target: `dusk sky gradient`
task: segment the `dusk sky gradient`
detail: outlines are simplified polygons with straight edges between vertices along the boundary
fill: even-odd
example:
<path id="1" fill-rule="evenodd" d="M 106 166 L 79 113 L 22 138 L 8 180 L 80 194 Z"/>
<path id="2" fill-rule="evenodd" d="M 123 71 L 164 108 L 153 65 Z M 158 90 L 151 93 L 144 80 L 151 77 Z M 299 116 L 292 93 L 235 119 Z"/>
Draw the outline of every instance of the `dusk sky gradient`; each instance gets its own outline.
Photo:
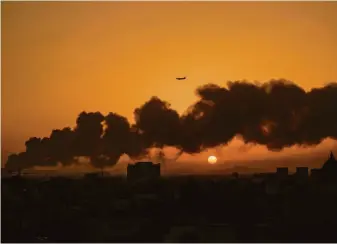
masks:
<path id="1" fill-rule="evenodd" d="M 274 78 L 285 78 L 293 81 L 307 90 L 324 85 L 337 79 L 337 2 L 151 2 L 6 2 L 1 4 L 2 126 L 2 151 L 15 152 L 24 150 L 24 142 L 31 136 L 49 136 L 53 128 L 73 127 L 80 111 L 99 111 L 105 114 L 111 111 L 123 115 L 133 122 L 133 110 L 155 95 L 171 103 L 172 107 L 181 113 L 197 99 L 194 92 L 197 87 L 210 82 L 222 85 L 229 80 L 267 81 Z M 276 153 L 257 146 L 244 153 L 239 153 L 240 142 L 235 141 L 221 153 L 225 159 L 260 157 L 274 157 L 295 152 L 295 148 Z M 328 140 L 318 147 L 323 150 L 337 149 L 336 142 Z M 209 152 L 195 157 L 204 161 Z M 187 80 L 177 81 L 177 76 L 188 76 Z M 296 152 L 307 153 L 310 149 L 296 149 Z"/>

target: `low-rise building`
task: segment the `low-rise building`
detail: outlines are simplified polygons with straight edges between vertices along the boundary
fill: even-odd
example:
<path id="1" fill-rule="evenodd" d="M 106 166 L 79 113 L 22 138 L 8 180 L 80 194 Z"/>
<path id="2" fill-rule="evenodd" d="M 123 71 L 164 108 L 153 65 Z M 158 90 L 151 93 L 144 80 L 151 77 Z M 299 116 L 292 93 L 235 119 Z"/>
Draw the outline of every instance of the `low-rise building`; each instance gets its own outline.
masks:
<path id="1" fill-rule="evenodd" d="M 309 172 L 308 167 L 296 167 L 296 174 L 295 172 L 296 179 L 301 180 L 307 180 L 309 176 Z"/>
<path id="2" fill-rule="evenodd" d="M 279 167 L 278 169 L 277 167 L 276 176 L 279 180 L 283 180 L 287 179 L 289 171 L 287 167 Z"/>
<path id="3" fill-rule="evenodd" d="M 127 168 L 127 179 L 132 181 L 137 180 L 152 180 L 160 178 L 160 164 L 155 164 L 151 162 L 138 162 L 135 164 L 129 164 Z"/>

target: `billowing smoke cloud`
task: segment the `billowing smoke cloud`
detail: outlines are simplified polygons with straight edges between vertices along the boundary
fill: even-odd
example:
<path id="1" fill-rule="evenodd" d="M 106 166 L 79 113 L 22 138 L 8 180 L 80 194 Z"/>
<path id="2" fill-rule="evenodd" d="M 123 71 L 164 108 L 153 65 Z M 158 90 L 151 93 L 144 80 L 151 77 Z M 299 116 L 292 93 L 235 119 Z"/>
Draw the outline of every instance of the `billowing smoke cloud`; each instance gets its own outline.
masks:
<path id="1" fill-rule="evenodd" d="M 99 154 L 102 149 L 102 143 L 101 139 L 103 132 L 103 122 L 105 118 L 100 112 L 90 113 L 82 112 L 78 117 L 76 122 L 76 126 L 74 130 L 72 149 L 73 153 L 77 156 L 85 156 L 90 157 Z"/>
<path id="2" fill-rule="evenodd" d="M 215 85 L 207 85 L 197 89 L 197 93 L 200 98 L 200 100 L 188 114 L 185 118 L 190 120 L 185 130 L 192 135 L 187 145 L 192 145 L 192 141 L 198 140 L 197 147 L 195 147 L 195 153 L 206 148 L 227 144 L 234 136 L 238 135 L 243 139 L 245 143 L 249 143 L 265 145 L 270 150 L 280 150 L 285 147 L 289 147 L 295 145 L 314 145 L 319 143 L 328 136 L 336 140 L 337 124 L 337 84 L 333 83 L 319 89 L 314 89 L 307 93 L 300 87 L 288 81 L 282 80 L 273 80 L 268 83 L 260 85 L 256 85 L 242 81 L 228 83 L 228 89 L 223 88 Z M 198 127 L 195 131 L 188 130 L 191 128 Z"/>
<path id="3" fill-rule="evenodd" d="M 130 125 L 126 118 L 114 113 L 110 113 L 104 118 L 104 126 L 106 127 L 103 134 L 102 120 L 98 123 L 101 125 L 97 140 L 96 147 L 96 151 L 92 152 L 90 156 L 91 162 L 93 166 L 101 168 L 107 167 L 115 165 L 123 154 L 128 153 L 128 146 L 130 138 Z"/>
<path id="4" fill-rule="evenodd" d="M 75 128 L 65 128 L 61 130 L 53 130 L 49 138 L 30 138 L 26 143 L 26 151 L 18 154 L 11 155 L 8 159 L 6 167 L 17 170 L 37 166 L 52 166 L 60 164 L 65 166 L 76 163 L 78 157 L 88 157 L 93 167 L 102 168 L 112 166 L 116 164 L 121 156 L 125 154 L 132 159 L 138 159 L 149 155 L 151 148 L 158 148 L 162 161 L 165 156 L 161 151 L 166 147 L 175 147 L 178 151 L 174 161 L 183 153 L 198 153 L 209 148 L 218 148 L 230 142 L 235 136 L 239 136 L 246 144 L 251 145 L 257 144 L 264 145 L 270 150 L 277 151 L 296 145 L 307 146 L 319 144 L 322 140 L 329 137 L 337 141 L 337 83 L 332 83 L 321 88 L 317 88 L 307 92 L 292 82 L 284 80 L 274 80 L 263 84 L 254 84 L 244 81 L 228 82 L 227 87 L 210 84 L 199 87 L 196 91 L 199 100 L 188 108 L 184 114 L 180 116 L 168 103 L 155 96 L 134 111 L 135 124 L 131 125 L 126 118 L 115 113 L 110 113 L 105 116 L 98 112 L 93 113 L 81 112 L 77 118 Z"/>
<path id="5" fill-rule="evenodd" d="M 156 97 L 152 97 L 151 99 L 139 108 L 135 109 L 134 113 L 136 122 L 135 126 L 139 129 L 143 136 L 144 142 L 147 147 L 157 147 L 161 148 L 165 146 L 175 146 L 179 145 L 180 141 L 179 135 L 181 132 L 181 126 L 179 114 L 174 110 L 170 108 L 170 104 Z"/>

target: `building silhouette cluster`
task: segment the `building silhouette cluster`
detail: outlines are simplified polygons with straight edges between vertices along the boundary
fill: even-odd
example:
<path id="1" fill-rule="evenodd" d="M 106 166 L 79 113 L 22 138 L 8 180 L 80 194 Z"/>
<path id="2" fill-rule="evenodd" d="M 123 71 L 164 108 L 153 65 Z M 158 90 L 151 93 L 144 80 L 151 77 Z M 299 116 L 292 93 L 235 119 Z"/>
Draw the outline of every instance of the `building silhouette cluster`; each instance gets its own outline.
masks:
<path id="1" fill-rule="evenodd" d="M 296 167 L 296 171 L 293 175 L 289 174 L 289 170 L 288 167 L 280 167 L 276 168 L 276 173 L 264 174 L 257 174 L 258 176 L 265 175 L 269 176 L 277 180 L 287 180 L 291 177 L 297 180 L 302 181 L 308 180 L 311 175 L 311 179 L 324 180 L 335 180 L 337 173 L 337 161 L 334 156 L 332 152 L 331 152 L 328 160 L 324 163 L 322 167 L 317 169 L 311 169 L 311 173 L 309 176 L 309 168 L 301 166 L 302 167 Z M 161 175 L 161 163 L 145 162 L 137 162 L 134 164 L 129 164 L 127 168 L 127 178 L 129 181 L 146 180 L 152 180 L 159 179 Z M 236 172 L 232 172 L 232 176 L 234 179 L 238 179 L 240 175 Z"/>
<path id="2" fill-rule="evenodd" d="M 277 168 L 274 173 L 243 176 L 235 173 L 231 176 L 199 175 L 161 177 L 161 165 L 150 162 L 138 162 L 127 166 L 127 177 L 104 177 L 99 173 L 88 174 L 81 178 L 53 177 L 48 179 L 42 178 L 12 177 L 2 178 L 2 242 L 175 242 L 179 243 L 190 242 L 337 242 L 337 236 L 337 192 L 336 169 L 337 161 L 332 153 L 320 169 L 313 170 L 310 175 L 307 167 L 297 167 L 295 173 L 290 174 L 288 168 Z"/>

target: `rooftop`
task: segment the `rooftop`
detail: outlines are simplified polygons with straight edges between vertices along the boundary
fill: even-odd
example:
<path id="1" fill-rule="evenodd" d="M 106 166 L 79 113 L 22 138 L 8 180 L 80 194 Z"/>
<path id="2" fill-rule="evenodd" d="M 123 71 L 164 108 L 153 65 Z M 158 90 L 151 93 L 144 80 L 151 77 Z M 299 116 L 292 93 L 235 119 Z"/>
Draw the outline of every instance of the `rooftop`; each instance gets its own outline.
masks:
<path id="1" fill-rule="evenodd" d="M 322 168 L 325 169 L 333 167 L 333 168 L 337 167 L 337 161 L 334 156 L 332 150 L 329 157 L 329 158 L 324 164 Z"/>

